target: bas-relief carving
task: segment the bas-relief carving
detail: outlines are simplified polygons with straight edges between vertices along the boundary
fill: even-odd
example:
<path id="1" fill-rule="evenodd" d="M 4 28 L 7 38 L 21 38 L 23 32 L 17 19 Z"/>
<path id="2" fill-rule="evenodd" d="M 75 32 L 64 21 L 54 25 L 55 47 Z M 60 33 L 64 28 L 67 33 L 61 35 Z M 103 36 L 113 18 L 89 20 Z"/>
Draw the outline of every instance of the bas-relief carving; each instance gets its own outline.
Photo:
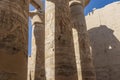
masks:
<path id="1" fill-rule="evenodd" d="M 37 69 L 35 70 L 40 70 L 35 73 L 36 74 L 35 79 L 37 80 L 41 80 L 39 79 L 44 80 L 45 80 L 45 78 L 44 69 L 43 69 L 39 68 L 41 69 Z"/>
<path id="2" fill-rule="evenodd" d="M 17 74 L 12 72 L 6 72 L 0 71 L 0 80 L 12 80 L 16 77 L 14 76 L 17 76 Z"/>
<path id="3" fill-rule="evenodd" d="M 56 70 L 56 74 L 58 75 L 67 76 L 70 76 L 71 74 L 71 76 L 75 74 L 76 74 L 75 67 L 74 66 L 70 66 L 70 64 L 66 65 L 67 64 L 61 64 L 61 65 L 57 67 L 56 65 L 57 72 Z M 72 64 L 71 63 L 71 65 L 72 65 Z"/>
<path id="4" fill-rule="evenodd" d="M 27 45 L 27 37 L 26 39 L 27 33 L 27 27 L 26 20 L 22 18 L 22 17 L 15 13 L 11 11 L 0 10 L 0 50 L 2 49 L 12 52 L 11 54 L 13 54 L 23 51 L 21 52 L 25 51 L 24 49 L 28 50 L 27 49 L 27 46 L 24 45 Z"/>
<path id="5" fill-rule="evenodd" d="M 28 7 L 27 3 L 21 2 L 24 0 L 0 0 L 0 57 L 1 55 L 0 62 L 0 80 L 26 80 L 27 76 L 27 59 L 26 55 L 27 55 L 27 36 L 28 30 L 27 32 L 28 24 L 28 19 L 27 21 L 28 13 L 26 16 L 26 14 L 28 11 Z M 27 8 L 22 8 L 25 6 Z M 28 0 L 25 1 L 28 2 Z M 23 3 L 25 4 L 22 4 Z"/>

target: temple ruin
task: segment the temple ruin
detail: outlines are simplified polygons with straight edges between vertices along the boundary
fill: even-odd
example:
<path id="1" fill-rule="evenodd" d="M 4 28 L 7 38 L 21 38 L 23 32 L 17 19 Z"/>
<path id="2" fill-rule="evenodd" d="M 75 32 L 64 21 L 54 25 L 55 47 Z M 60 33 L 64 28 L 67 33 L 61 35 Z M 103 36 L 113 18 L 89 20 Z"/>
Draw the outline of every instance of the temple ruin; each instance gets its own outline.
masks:
<path id="1" fill-rule="evenodd" d="M 87 21 L 87 25 L 85 19 L 84 10 L 85 6 L 89 3 L 89 0 L 46 0 L 44 4 L 41 0 L 1 0 L 0 3 L 0 80 L 100 80 L 104 78 L 99 78 L 98 76 L 102 76 L 96 71 L 97 67 L 105 67 L 100 65 L 96 66 L 97 62 L 98 59 L 93 59 L 94 55 L 92 56 L 94 50 L 90 50 L 95 46 L 91 46 L 90 39 L 91 41 L 91 37 L 88 33 L 87 28 L 88 26 L 88 29 L 92 27 L 89 20 L 89 17 L 86 17 Z M 28 57 L 28 19 L 30 16 L 32 23 L 32 55 Z M 35 8 L 35 10 L 31 11 L 29 11 L 29 5 L 32 4 Z M 113 77 L 111 77 L 115 79 L 105 79 L 108 80 L 119 80 Z M 113 48 L 110 44 L 109 46 L 110 49 Z M 113 64 L 110 64 L 112 65 L 106 67 L 114 66 L 113 65 Z M 106 28 L 105 26 L 102 28 Z M 98 21 L 101 23 L 103 22 Z M 98 78 L 96 78 L 97 75 Z"/>
<path id="2" fill-rule="evenodd" d="M 94 80 L 96 79 L 95 75 L 94 68 L 92 61 L 92 56 L 90 52 L 89 40 L 88 37 L 85 20 L 85 15 L 84 17 L 83 11 L 84 7 L 89 3 L 89 0 L 83 1 L 85 0 L 68 0 L 64 1 L 50 0 L 46 0 L 45 5 L 45 12 L 39 13 L 39 9 L 30 12 L 30 16 L 32 20 L 33 29 L 32 45 L 32 55 L 33 56 L 29 57 L 29 63 L 28 78 L 29 76 L 28 80 L 68 80 L 66 79 L 73 80 L 88 80 L 86 79 Z M 78 17 L 78 20 L 76 21 L 75 22 L 75 17 Z"/>
<path id="3" fill-rule="evenodd" d="M 85 0 L 68 0 L 64 1 L 58 0 L 46 0 L 45 5 L 39 0 L 29 0 L 31 1 L 22 0 L 18 1 L 14 0 L 12 1 L 8 0 L 0 1 L 0 34 L 0 54 L 1 52 L 0 61 L 0 80 L 68 80 L 66 79 L 73 80 L 95 80 L 95 74 L 93 65 L 92 60 L 92 56 L 90 52 L 89 42 L 88 37 L 86 26 L 85 19 L 83 12 L 84 7 L 88 4 L 89 0 L 83 1 Z M 28 57 L 27 50 L 28 52 L 28 33 L 28 17 L 31 17 L 33 29 L 32 36 L 32 53 L 31 57 Z M 36 9 L 37 10 L 31 11 L 29 13 L 29 6 L 30 2 Z M 77 21 L 74 17 L 78 17 Z M 80 12 L 78 11 L 80 8 Z M 84 32 L 79 32 L 82 31 Z"/>

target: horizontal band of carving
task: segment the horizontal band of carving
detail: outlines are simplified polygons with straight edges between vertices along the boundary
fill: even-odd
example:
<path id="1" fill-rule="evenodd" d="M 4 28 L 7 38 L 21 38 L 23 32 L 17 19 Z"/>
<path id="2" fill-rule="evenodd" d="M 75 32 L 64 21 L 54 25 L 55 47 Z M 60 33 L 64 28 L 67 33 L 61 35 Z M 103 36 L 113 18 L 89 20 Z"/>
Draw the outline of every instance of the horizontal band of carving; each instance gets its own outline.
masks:
<path id="1" fill-rule="evenodd" d="M 7 72 L 0 72 L 0 80 L 13 80 L 17 75 L 18 74 L 11 72 L 13 73 Z"/>

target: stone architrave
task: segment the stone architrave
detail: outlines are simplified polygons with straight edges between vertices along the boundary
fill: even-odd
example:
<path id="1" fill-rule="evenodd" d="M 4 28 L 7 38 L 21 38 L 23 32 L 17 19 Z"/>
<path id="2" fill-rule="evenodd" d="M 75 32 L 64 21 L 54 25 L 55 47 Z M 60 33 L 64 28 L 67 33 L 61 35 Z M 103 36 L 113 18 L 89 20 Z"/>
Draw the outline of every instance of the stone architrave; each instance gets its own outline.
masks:
<path id="1" fill-rule="evenodd" d="M 28 12 L 29 6 L 28 8 L 29 1 L 27 0 L 0 0 L 0 80 L 27 80 L 27 59 L 28 41 Z"/>
<path id="2" fill-rule="evenodd" d="M 30 3 L 37 9 L 43 9 L 43 5 L 42 0 L 30 0 Z"/>

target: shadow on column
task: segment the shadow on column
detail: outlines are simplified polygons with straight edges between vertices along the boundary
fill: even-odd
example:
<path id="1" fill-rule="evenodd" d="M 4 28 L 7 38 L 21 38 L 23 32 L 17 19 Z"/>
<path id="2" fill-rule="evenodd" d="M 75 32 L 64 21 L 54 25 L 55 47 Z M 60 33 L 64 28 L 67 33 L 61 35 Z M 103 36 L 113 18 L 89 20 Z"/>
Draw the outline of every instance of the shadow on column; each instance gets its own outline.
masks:
<path id="1" fill-rule="evenodd" d="M 91 41 L 91 45 L 93 54 L 93 58 L 96 71 L 97 80 L 119 80 L 120 78 L 120 42 L 115 36 L 113 33 L 114 33 L 114 30 L 113 30 L 109 28 L 105 25 L 101 25 L 98 27 L 93 28 L 89 30 L 88 29 L 90 39 Z"/>
<path id="2" fill-rule="evenodd" d="M 81 69 L 78 68 L 78 71 L 81 75 L 82 73 L 82 79 L 80 76 L 79 79 L 82 80 L 80 79 L 85 80 L 96 80 L 95 77 L 95 73 L 93 64 L 92 57 L 90 50 L 89 40 L 87 30 L 85 18 L 84 13 L 84 6 L 83 8 L 82 4 L 75 2 L 70 5 L 71 11 L 72 21 L 74 25 L 72 28 L 73 28 L 73 34 L 75 38 L 75 36 L 79 38 L 77 39 L 76 37 L 75 42 L 76 40 L 75 45 L 77 45 L 80 47 L 76 48 L 76 52 L 77 56 L 79 56 L 80 63 L 77 64 L 79 65 Z"/>

